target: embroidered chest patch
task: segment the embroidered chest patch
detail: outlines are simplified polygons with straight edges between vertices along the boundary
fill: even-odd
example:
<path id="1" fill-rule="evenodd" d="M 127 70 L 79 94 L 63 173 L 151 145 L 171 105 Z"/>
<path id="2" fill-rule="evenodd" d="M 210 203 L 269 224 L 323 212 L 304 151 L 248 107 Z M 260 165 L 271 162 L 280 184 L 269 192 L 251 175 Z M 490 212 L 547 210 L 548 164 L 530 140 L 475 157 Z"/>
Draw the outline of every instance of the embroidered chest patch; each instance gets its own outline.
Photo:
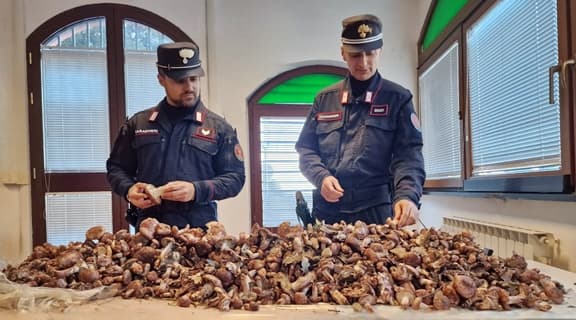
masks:
<path id="1" fill-rule="evenodd" d="M 138 129 L 134 131 L 134 135 L 137 136 L 155 135 L 158 135 L 159 133 L 158 129 Z"/>
<path id="2" fill-rule="evenodd" d="M 215 139 L 216 133 L 214 129 L 213 128 L 199 127 L 195 130 L 194 136 L 205 140 L 214 141 Z"/>
<path id="3" fill-rule="evenodd" d="M 326 122 L 333 121 L 337 121 L 342 119 L 342 112 L 340 111 L 338 112 L 326 112 L 318 113 L 316 117 L 316 120 L 320 122 Z"/>
<path id="4" fill-rule="evenodd" d="M 389 106 L 388 104 L 385 104 L 381 105 L 372 105 L 370 109 L 370 116 L 388 116 L 389 112 Z"/>

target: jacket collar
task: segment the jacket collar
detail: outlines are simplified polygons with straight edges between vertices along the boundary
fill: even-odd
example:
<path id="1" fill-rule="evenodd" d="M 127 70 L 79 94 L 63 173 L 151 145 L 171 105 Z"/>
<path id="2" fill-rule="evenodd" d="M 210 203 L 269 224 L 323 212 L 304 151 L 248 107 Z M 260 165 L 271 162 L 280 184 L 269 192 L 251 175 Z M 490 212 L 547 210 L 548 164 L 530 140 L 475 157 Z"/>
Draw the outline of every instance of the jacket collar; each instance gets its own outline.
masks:
<path id="1" fill-rule="evenodd" d="M 149 122 L 155 122 L 165 129 L 170 128 L 171 126 L 168 119 L 166 115 L 162 116 L 162 108 L 169 107 L 165 99 L 164 99 L 155 107 L 151 109 L 148 119 Z M 186 114 L 183 119 L 187 121 L 192 121 L 197 123 L 201 125 L 206 121 L 207 109 L 202 102 L 200 98 L 196 105 L 192 107 L 194 110 Z"/>
<path id="2" fill-rule="evenodd" d="M 356 98 L 357 101 L 360 101 L 371 105 L 380 87 L 381 74 L 377 71 L 366 90 L 361 96 Z M 343 105 L 351 104 L 353 101 L 351 85 L 350 80 L 351 75 L 348 75 L 343 81 L 342 85 L 339 91 L 340 103 Z"/>

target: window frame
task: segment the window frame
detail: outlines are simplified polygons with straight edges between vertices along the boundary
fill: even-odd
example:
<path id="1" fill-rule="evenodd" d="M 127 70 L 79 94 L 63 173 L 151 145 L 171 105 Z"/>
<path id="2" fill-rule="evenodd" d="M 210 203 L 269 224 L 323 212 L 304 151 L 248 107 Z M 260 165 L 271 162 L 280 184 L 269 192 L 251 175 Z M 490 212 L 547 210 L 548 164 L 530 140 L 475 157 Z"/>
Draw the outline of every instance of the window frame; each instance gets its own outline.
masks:
<path id="1" fill-rule="evenodd" d="M 568 96 L 569 101 L 567 103 L 572 106 L 576 106 L 576 64 L 572 64 L 570 67 L 572 72 L 568 72 L 567 81 L 568 88 L 573 88 Z M 574 49 L 572 56 L 575 61 L 576 59 L 576 5 L 573 4 L 569 6 L 570 14 L 569 20 L 575 24 L 571 26 L 572 31 L 567 31 L 570 43 L 572 43 Z M 569 145 L 576 146 L 576 129 L 573 127 L 576 126 L 576 108 L 572 107 L 570 110 L 572 114 L 571 117 L 567 117 L 567 119 L 572 119 L 571 132 Z M 572 148 L 571 160 L 573 164 L 571 174 L 572 180 L 572 184 L 576 186 L 576 147 Z M 568 11 L 566 3 L 563 3 L 559 10 L 563 10 Z M 567 56 L 569 54 L 568 50 L 565 48 Z M 562 153 L 566 150 L 562 149 Z"/>
<path id="2" fill-rule="evenodd" d="M 125 104 L 123 20 L 131 20 L 158 30 L 176 41 L 191 41 L 190 37 L 175 25 L 155 13 L 133 6 L 119 4 L 106 3 L 87 5 L 73 8 L 59 13 L 37 27 L 26 39 L 26 55 L 29 121 L 30 166 L 31 178 L 31 199 L 33 246 L 46 242 L 46 222 L 44 216 L 45 207 L 44 198 L 49 183 L 51 192 L 76 192 L 111 191 L 105 173 L 44 173 L 42 101 L 41 64 L 41 44 L 52 35 L 81 20 L 96 17 L 104 17 L 106 21 L 106 47 L 110 142 L 112 146 L 119 128 L 125 121 Z M 127 206 L 126 200 L 112 192 L 112 211 L 113 231 L 129 228 L 124 216 Z"/>
<path id="3" fill-rule="evenodd" d="M 436 55 L 440 48 L 450 38 L 454 36 L 454 33 L 461 29 L 462 22 L 480 6 L 485 0 L 470 0 L 452 20 L 429 46 L 425 49 L 422 48 L 426 33 L 426 28 L 429 24 L 432 18 L 432 15 L 438 4 L 439 0 L 432 0 L 427 13 L 418 41 L 418 65 L 421 66 L 429 59 L 438 59 Z"/>
<path id="4" fill-rule="evenodd" d="M 462 63 L 462 47 L 460 35 L 460 28 L 451 33 L 435 52 L 431 53 L 430 59 L 420 66 L 418 70 L 418 77 L 428 70 L 429 68 L 433 66 L 436 61 L 443 56 L 446 51 L 451 48 L 454 43 L 458 42 L 458 64 L 459 72 L 460 74 L 463 67 Z M 452 178 L 429 180 L 425 182 L 425 188 L 461 188 L 463 185 L 463 178 L 465 174 L 466 155 L 465 152 L 461 152 L 461 178 Z M 458 79 L 459 91 L 459 105 L 460 133 L 461 137 L 464 137 L 463 112 L 463 108 L 464 104 L 462 102 L 464 87 L 463 79 L 459 75 Z M 461 139 L 460 144 L 461 151 L 463 150 L 464 144 L 464 139 Z"/>
<path id="5" fill-rule="evenodd" d="M 543 199 L 542 195 L 550 194 L 550 200 L 566 199 L 570 201 L 574 201 L 574 196 L 576 157 L 576 148 L 574 144 L 576 137 L 573 126 L 576 122 L 576 116 L 570 107 L 574 103 L 575 92 L 573 74 L 567 78 L 567 88 L 573 89 L 560 88 L 560 125 L 561 147 L 561 170 L 552 172 L 524 173 L 485 177 L 472 176 L 472 164 L 471 127 L 469 107 L 467 56 L 466 32 L 475 23 L 493 6 L 497 4 L 497 0 L 480 1 L 476 0 L 470 0 L 428 48 L 422 50 L 422 42 L 429 22 L 438 0 L 433 0 L 421 32 L 418 44 L 419 52 L 419 65 L 418 72 L 419 76 L 441 56 L 456 40 L 459 44 L 460 66 L 459 75 L 460 91 L 460 116 L 462 123 L 462 137 L 461 141 L 463 161 L 463 172 L 461 182 L 453 179 L 440 179 L 432 182 L 427 181 L 425 185 L 425 193 L 432 193 L 436 192 L 462 195 L 479 194 L 492 194 L 496 193 L 502 196 Z M 569 7 L 572 12 L 572 17 L 576 16 L 576 9 L 568 4 L 569 0 L 557 0 L 559 49 L 558 54 L 560 63 L 570 58 L 570 47 L 576 47 L 576 32 L 571 32 L 569 24 Z"/>
<path id="6" fill-rule="evenodd" d="M 257 223 L 262 226 L 263 224 L 263 216 L 261 162 L 260 152 L 261 148 L 260 143 L 260 118 L 265 116 L 282 117 L 306 117 L 308 114 L 312 105 L 300 104 L 259 104 L 258 101 L 272 89 L 290 79 L 308 74 L 319 73 L 333 74 L 343 76 L 348 75 L 348 70 L 342 67 L 326 65 L 309 65 L 295 68 L 281 73 L 264 83 L 251 94 L 247 100 L 249 129 L 250 178 L 251 220 L 250 225 Z"/>

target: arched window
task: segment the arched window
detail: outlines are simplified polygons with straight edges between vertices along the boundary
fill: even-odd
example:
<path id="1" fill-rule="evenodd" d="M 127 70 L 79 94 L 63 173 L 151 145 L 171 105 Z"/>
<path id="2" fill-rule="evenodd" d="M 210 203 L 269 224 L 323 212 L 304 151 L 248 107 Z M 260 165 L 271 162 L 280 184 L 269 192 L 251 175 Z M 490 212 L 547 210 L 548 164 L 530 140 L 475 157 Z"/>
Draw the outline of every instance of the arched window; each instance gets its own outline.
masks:
<path id="1" fill-rule="evenodd" d="M 298 155 L 295 149 L 295 144 L 315 96 L 322 89 L 342 79 L 347 73 L 346 68 L 322 65 L 301 67 L 282 73 L 264 84 L 252 94 L 248 101 L 249 115 L 250 162 L 251 182 L 251 223 L 257 223 L 266 227 L 276 227 L 282 222 L 287 221 L 297 225 L 295 192 L 300 190 L 311 204 L 311 192 L 314 188 L 300 173 L 298 163 Z"/>
<path id="2" fill-rule="evenodd" d="M 84 239 L 84 232 L 88 226 L 103 225 L 110 231 L 128 227 L 123 218 L 126 207 L 125 201 L 112 193 L 106 179 L 105 163 L 118 130 L 127 117 L 138 111 L 156 105 L 164 95 L 162 87 L 158 85 L 156 78 L 156 48 L 159 44 L 176 41 L 190 41 L 189 37 L 168 21 L 152 13 L 135 7 L 112 4 L 99 4 L 75 8 L 59 14 L 37 28 L 27 39 L 30 140 L 31 149 L 33 241 L 35 245 L 45 242 L 60 244 Z"/>

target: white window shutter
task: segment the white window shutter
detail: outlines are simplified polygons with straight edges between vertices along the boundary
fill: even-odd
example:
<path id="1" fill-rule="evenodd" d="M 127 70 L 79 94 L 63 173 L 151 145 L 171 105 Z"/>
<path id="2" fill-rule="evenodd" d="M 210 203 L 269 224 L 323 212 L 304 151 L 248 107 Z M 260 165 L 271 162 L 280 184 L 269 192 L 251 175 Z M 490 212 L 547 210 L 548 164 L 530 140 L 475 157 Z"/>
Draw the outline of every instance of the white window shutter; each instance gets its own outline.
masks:
<path id="1" fill-rule="evenodd" d="M 559 104 L 549 105 L 548 88 L 548 68 L 558 63 L 558 24 L 556 0 L 504 0 L 498 2 L 470 28 L 467 34 L 467 57 L 469 74 L 468 78 L 470 98 L 471 138 L 472 147 L 473 175 L 495 175 L 559 170 L 561 165 L 560 122 Z M 558 97 L 557 80 L 554 94 Z"/>
<path id="2" fill-rule="evenodd" d="M 420 107 L 421 111 L 422 131 L 424 141 L 423 150 L 427 180 L 432 180 L 454 178 L 460 178 L 462 166 L 461 159 L 461 123 L 459 119 L 459 71 L 458 44 L 455 43 L 431 66 L 419 77 Z"/>

